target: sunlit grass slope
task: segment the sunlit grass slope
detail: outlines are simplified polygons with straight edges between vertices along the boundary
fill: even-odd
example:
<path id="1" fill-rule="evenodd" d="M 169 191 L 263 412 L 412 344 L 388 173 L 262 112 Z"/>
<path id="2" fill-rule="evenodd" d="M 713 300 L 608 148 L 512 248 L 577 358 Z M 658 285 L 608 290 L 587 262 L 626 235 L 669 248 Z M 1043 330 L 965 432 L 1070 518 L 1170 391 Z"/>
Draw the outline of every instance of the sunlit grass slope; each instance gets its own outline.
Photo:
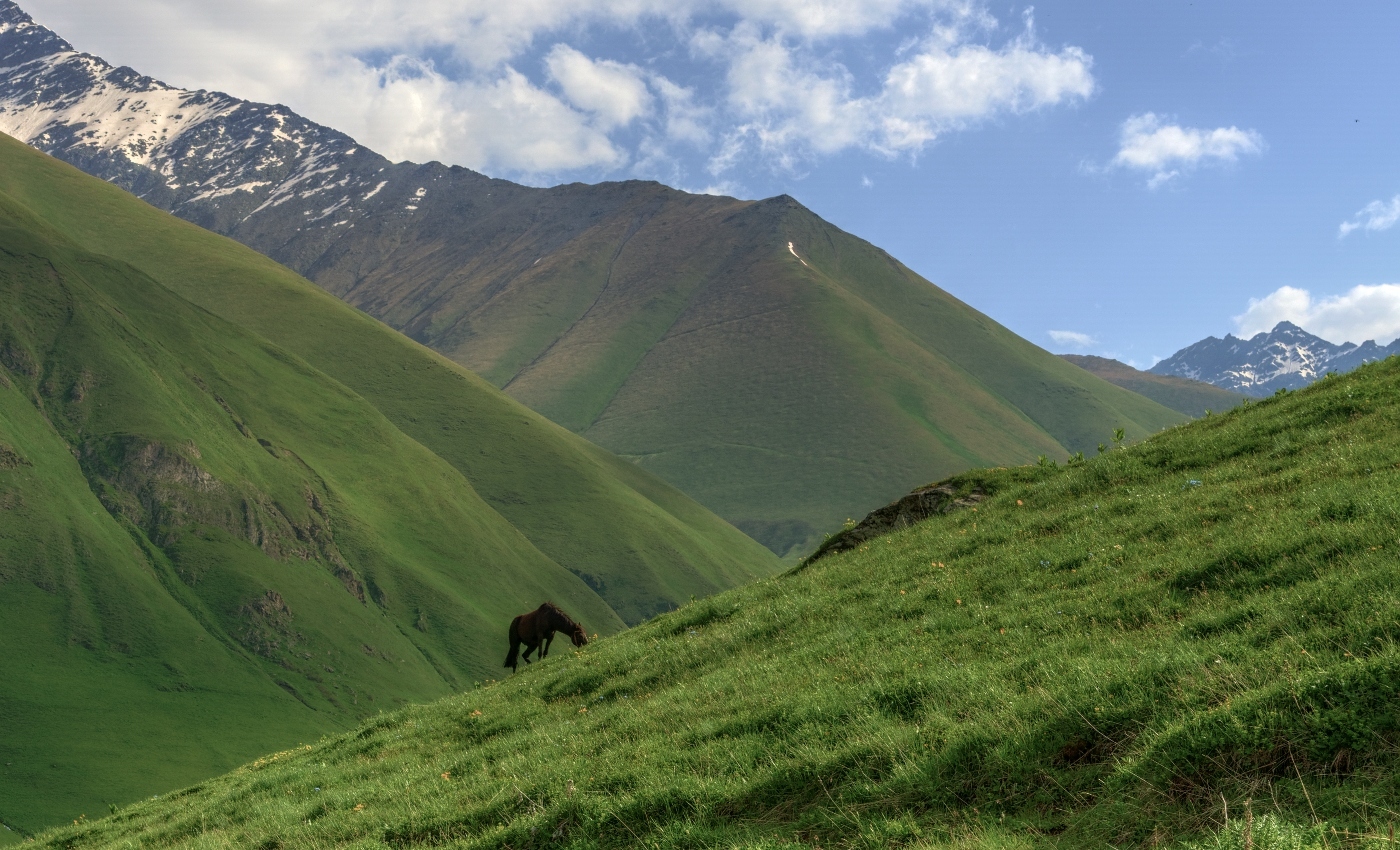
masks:
<path id="1" fill-rule="evenodd" d="M 401 431 L 447 461 L 468 479 L 475 490 L 544 554 L 588 582 L 628 624 L 684 601 L 773 571 L 778 563 L 763 548 L 669 485 L 562 429 L 498 392 L 475 375 L 394 332 L 256 252 L 150 207 L 124 192 L 0 134 L 0 188 L 36 211 L 51 225 L 88 248 L 131 264 L 190 301 L 292 352 L 368 401 Z"/>
<path id="2" fill-rule="evenodd" d="M 532 189 L 433 164 L 384 174 L 398 186 L 433 186 L 411 220 L 398 211 L 355 219 L 354 227 L 298 229 L 295 212 L 266 212 L 227 231 L 303 271 L 320 285 L 457 361 L 559 424 L 653 471 L 783 555 L 806 552 L 849 516 L 860 515 L 922 482 L 977 466 L 1014 463 L 1090 450 L 1116 426 L 1138 439 L 1183 419 L 1182 415 L 1065 364 L 925 280 L 873 245 L 835 228 L 787 196 L 758 201 L 686 194 L 655 183 L 631 182 Z"/>
<path id="3" fill-rule="evenodd" d="M 379 707 L 448 693 L 496 671 L 502 622 L 547 596 L 558 595 L 606 633 L 623 625 L 602 599 L 543 554 L 479 497 L 459 471 L 398 430 L 367 402 L 285 352 L 193 306 L 128 266 L 77 248 L 9 199 L 0 196 L 0 455 L 1 599 L 0 699 L 5 708 L 0 816 L 32 828 L 81 806 L 123 801 L 212 773 L 278 742 L 349 725 Z"/>
<path id="4" fill-rule="evenodd" d="M 509 618 L 552 597 L 597 633 L 778 566 L 771 554 L 667 485 L 552 425 L 473 377 L 236 244 L 202 232 L 16 143 L 3 143 L 0 173 L 0 822 L 30 830 L 214 774 L 267 749 L 348 727 L 379 709 L 448 694 L 499 671 Z M 124 240 L 128 251 L 180 266 L 186 289 L 212 288 L 230 304 L 266 292 L 265 312 L 291 311 L 307 339 L 334 337 L 335 368 L 361 385 L 358 392 L 289 349 L 190 302 L 136 267 L 91 248 Z M 187 242 L 164 240 L 142 228 L 148 218 L 186 233 Z M 21 184 L 46 216 L 5 190 Z M 79 240 L 53 223 L 88 226 Z M 227 255 L 255 262 L 228 268 Z"/>
<path id="5" fill-rule="evenodd" d="M 1072 466 L 1035 466 L 967 473 L 953 483 L 991 494 L 975 509 L 939 517 L 796 570 L 691 605 L 473 692 L 380 716 L 356 732 L 261 759 L 219 779 L 41 837 L 51 847 L 302 846 L 622 847 L 1157 846 L 1215 833 L 1229 808 L 1233 824 L 1218 846 L 1264 848 L 1266 832 L 1347 846 L 1359 835 L 1384 836 L 1400 801 L 1400 620 L 1400 363 L 1392 360 L 1197 422 Z M 1240 818 L 1259 817 L 1258 843 L 1244 840 Z"/>

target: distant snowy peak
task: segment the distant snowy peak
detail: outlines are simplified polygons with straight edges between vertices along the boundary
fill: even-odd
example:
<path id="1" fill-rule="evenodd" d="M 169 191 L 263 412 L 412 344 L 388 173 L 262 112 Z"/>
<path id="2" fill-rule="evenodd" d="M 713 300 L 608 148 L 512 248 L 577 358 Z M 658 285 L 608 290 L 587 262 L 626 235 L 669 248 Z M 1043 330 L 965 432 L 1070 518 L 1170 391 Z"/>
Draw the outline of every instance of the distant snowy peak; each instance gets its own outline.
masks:
<path id="1" fill-rule="evenodd" d="M 0 48 L 0 67 L 13 67 L 37 58 L 63 52 L 72 52 L 73 48 L 68 43 L 51 31 L 37 24 L 17 6 L 7 0 L 0 0 L 0 35 L 3 39 L 3 44 Z"/>
<path id="2" fill-rule="evenodd" d="M 1306 385 L 1330 372 L 1344 372 L 1366 363 L 1400 353 L 1400 339 L 1383 348 L 1370 339 L 1359 346 L 1349 342 L 1338 345 L 1311 334 L 1287 321 L 1278 323 L 1269 333 L 1260 333 L 1247 340 L 1228 335 L 1223 339 L 1210 337 L 1183 349 L 1149 369 L 1152 373 L 1189 378 L 1255 396 L 1266 396 L 1282 388 L 1295 389 Z"/>
<path id="3" fill-rule="evenodd" d="M 172 146 L 190 129 L 214 117 L 225 117 L 240 105 L 226 96 L 180 90 L 111 66 L 94 57 L 69 51 L 36 58 L 6 71 L 6 88 L 25 88 L 27 97 L 6 97 L 0 109 L 0 130 L 31 143 L 83 145 L 122 154 L 133 163 L 149 165 L 166 157 Z"/>
<path id="4" fill-rule="evenodd" d="M 386 181 L 374 178 L 390 164 L 342 133 L 311 122 L 280 106 L 250 103 L 221 93 L 180 89 L 74 49 L 60 37 L 36 23 L 11 0 L 0 0 L 0 131 L 109 179 L 168 210 L 206 201 L 207 210 L 187 217 L 225 219 L 234 212 L 245 218 L 295 199 L 306 201 L 302 223 L 320 220 L 326 211 L 343 211 Z"/>

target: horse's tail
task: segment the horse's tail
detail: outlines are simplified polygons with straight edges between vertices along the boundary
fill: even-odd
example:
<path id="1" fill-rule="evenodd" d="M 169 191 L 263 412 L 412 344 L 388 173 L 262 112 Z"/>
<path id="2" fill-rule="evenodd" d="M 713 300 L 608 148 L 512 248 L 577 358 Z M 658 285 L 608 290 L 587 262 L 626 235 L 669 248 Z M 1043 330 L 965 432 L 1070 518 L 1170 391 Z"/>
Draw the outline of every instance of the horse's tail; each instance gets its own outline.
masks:
<path id="1" fill-rule="evenodd" d="M 504 665 L 514 670 L 518 664 L 518 656 L 520 641 L 518 631 L 518 627 L 521 617 L 517 616 L 512 621 L 509 627 L 508 634 L 510 646 Z"/>

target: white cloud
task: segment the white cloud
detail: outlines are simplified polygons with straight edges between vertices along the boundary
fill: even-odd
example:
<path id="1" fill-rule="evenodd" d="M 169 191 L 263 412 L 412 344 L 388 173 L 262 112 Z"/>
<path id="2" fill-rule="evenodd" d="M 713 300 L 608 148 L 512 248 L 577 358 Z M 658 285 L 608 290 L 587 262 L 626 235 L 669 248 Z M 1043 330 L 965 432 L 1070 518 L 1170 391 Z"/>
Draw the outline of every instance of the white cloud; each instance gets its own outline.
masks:
<path id="1" fill-rule="evenodd" d="M 693 42 L 699 52 L 728 60 L 728 104 L 744 122 L 729 133 L 728 143 L 712 160 L 711 169 L 719 173 L 732 165 L 750 138 L 785 167 L 808 154 L 828 154 L 855 147 L 891 154 L 920 151 L 940 135 L 1004 113 L 1017 114 L 1089 97 L 1095 89 L 1090 57 L 1075 46 L 1052 52 L 1036 43 L 1028 20 L 1026 34 L 999 48 L 958 41 L 963 31 L 939 30 L 922 42 L 910 46 L 911 55 L 888 69 L 878 93 L 856 96 L 858 82 L 843 65 L 823 63 L 777 35 L 765 37 L 757 27 L 741 26 L 727 34 L 701 32 Z"/>
<path id="2" fill-rule="evenodd" d="M 25 9 L 84 49 L 183 87 L 218 89 L 248 99 L 286 104 L 308 117 L 342 130 L 391 158 L 436 159 L 525 178 L 590 168 L 596 178 L 623 168 L 678 169 L 681 151 L 699 152 L 715 175 L 756 155 L 780 167 L 855 147 L 887 155 L 916 153 L 937 137 L 999 115 L 1012 115 L 1087 98 L 1094 90 L 1090 57 L 1077 47 L 1046 48 L 1036 40 L 1028 16 L 1022 35 L 1006 41 L 982 0 L 385 0 L 106 0 L 102 3 L 24 0 Z M 586 53 L 577 39 L 600 34 L 621 53 L 609 56 Z M 838 60 L 845 49 L 872 59 L 857 76 Z M 661 74 L 657 60 L 684 67 L 684 86 Z"/>
<path id="3" fill-rule="evenodd" d="M 1349 222 L 1343 222 L 1339 227 L 1339 238 L 1343 238 L 1353 231 L 1359 229 L 1370 231 L 1382 231 L 1390 228 L 1400 221 L 1400 195 L 1396 195 L 1387 203 L 1377 200 L 1365 205 Z"/>
<path id="4" fill-rule="evenodd" d="M 915 10 L 949 7 L 957 11 L 961 4 L 939 0 L 726 0 L 721 5 L 749 21 L 771 27 L 785 33 L 808 39 L 860 34 L 890 26 L 894 21 Z M 708 4 L 694 2 L 686 5 L 699 12 Z"/>
<path id="5" fill-rule="evenodd" d="M 709 127 L 713 120 L 713 109 L 696 103 L 696 90 L 675 83 L 657 74 L 650 82 L 664 104 L 665 118 L 664 132 L 667 138 L 675 141 L 688 143 L 694 146 L 704 146 L 713 139 Z"/>
<path id="6" fill-rule="evenodd" d="M 653 99 L 643 79 L 643 72 L 635 66 L 607 60 L 594 60 L 568 45 L 558 43 L 546 57 L 545 63 L 551 77 L 559 85 L 567 99 L 576 107 L 594 115 L 596 123 L 606 129 L 624 126 L 650 113 Z"/>
<path id="7" fill-rule="evenodd" d="M 1078 332 L 1062 330 L 1048 330 L 1048 334 L 1054 342 L 1060 345 L 1068 345 L 1080 348 L 1085 348 L 1097 344 L 1097 340 L 1088 334 Z"/>
<path id="8" fill-rule="evenodd" d="M 533 174 L 588 167 L 617 168 L 628 158 L 590 118 L 529 81 L 523 74 L 508 66 L 488 77 L 463 81 L 450 80 L 425 61 L 399 57 L 380 69 L 350 58 L 316 76 L 320 91 L 315 95 L 321 108 L 341 117 L 338 127 L 394 159 L 430 160 L 443 159 L 474 165 L 508 163 L 510 167 Z"/>
<path id="9" fill-rule="evenodd" d="M 1384 345 L 1400 336 L 1400 284 L 1381 284 L 1377 285 L 1359 285 L 1342 294 L 1315 300 L 1308 290 L 1287 286 L 1281 287 L 1263 298 L 1251 299 L 1244 313 L 1234 317 L 1238 335 L 1246 338 L 1270 330 L 1280 321 L 1289 321 L 1333 343 L 1351 342 L 1359 343 L 1371 338 Z"/>
<path id="10" fill-rule="evenodd" d="M 1164 358 L 1157 355 L 1151 355 L 1146 362 L 1131 358 L 1120 358 L 1121 361 L 1132 367 L 1141 371 L 1145 371 L 1149 370 Z"/>
<path id="11" fill-rule="evenodd" d="M 999 50 L 978 44 L 965 44 L 950 48 L 934 44 L 890 70 L 879 103 L 885 146 L 896 149 L 916 148 L 943 132 L 1004 112 L 1021 113 L 1072 100 L 1089 98 L 1096 87 L 1090 69 L 1093 60 L 1079 48 L 1069 47 L 1049 53 L 1026 36 Z"/>
<path id="12" fill-rule="evenodd" d="M 1120 147 L 1112 165 L 1150 172 L 1149 188 L 1155 188 L 1203 162 L 1211 160 L 1233 162 L 1243 155 L 1261 153 L 1264 147 L 1263 137 L 1254 130 L 1242 130 L 1234 126 L 1211 129 L 1189 128 L 1174 124 L 1164 124 L 1159 116 L 1150 112 L 1128 118 L 1120 128 Z"/>

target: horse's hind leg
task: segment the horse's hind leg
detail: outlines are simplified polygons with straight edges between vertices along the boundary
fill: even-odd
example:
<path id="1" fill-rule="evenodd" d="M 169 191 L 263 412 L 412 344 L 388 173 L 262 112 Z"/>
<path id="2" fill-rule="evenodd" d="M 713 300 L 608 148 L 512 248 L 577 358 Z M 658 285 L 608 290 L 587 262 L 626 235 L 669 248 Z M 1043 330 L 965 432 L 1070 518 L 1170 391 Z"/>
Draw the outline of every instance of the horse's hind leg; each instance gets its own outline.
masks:
<path id="1" fill-rule="evenodd" d="M 536 651 L 539 647 L 539 643 L 527 643 L 526 648 L 521 657 L 528 664 L 533 663 L 529 657 L 531 653 Z"/>
<path id="2" fill-rule="evenodd" d="M 518 652 L 521 642 L 518 635 L 517 627 L 519 618 L 517 617 L 511 624 L 508 634 L 510 644 L 508 654 L 505 660 L 504 666 L 511 668 L 514 673 L 518 665 Z"/>

